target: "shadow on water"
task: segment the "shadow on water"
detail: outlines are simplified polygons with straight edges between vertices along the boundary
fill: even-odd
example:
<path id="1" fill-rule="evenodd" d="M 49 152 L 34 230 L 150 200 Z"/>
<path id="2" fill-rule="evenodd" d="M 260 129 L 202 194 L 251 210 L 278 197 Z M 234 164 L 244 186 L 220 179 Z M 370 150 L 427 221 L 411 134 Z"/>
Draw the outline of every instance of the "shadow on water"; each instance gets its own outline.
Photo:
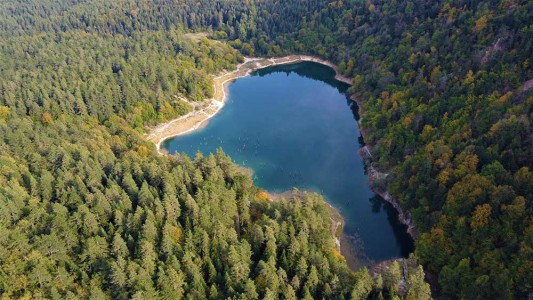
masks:
<path id="1" fill-rule="evenodd" d="M 252 75 L 257 75 L 261 77 L 274 73 L 286 73 L 288 77 L 289 73 L 295 73 L 300 76 L 314 80 L 318 80 L 336 88 L 338 92 L 344 94 L 348 92 L 350 85 L 335 79 L 336 71 L 327 66 L 322 65 L 315 62 L 309 62 L 300 62 L 295 64 L 291 64 L 271 66 L 266 68 L 257 70 L 252 73 Z M 322 68 L 310 67 L 311 66 L 315 66 L 318 65 Z"/>
<path id="2" fill-rule="evenodd" d="M 403 257 L 408 257 L 408 255 L 414 251 L 414 242 L 410 235 L 407 232 L 407 226 L 400 223 L 398 213 L 390 203 L 386 202 L 383 198 L 377 195 L 369 199 L 372 204 L 372 212 L 375 214 L 381 213 L 382 208 L 386 213 L 389 221 L 393 229 L 396 242 L 399 246 Z"/>
<path id="3" fill-rule="evenodd" d="M 252 73 L 252 75 L 257 75 L 261 77 L 275 73 L 285 73 L 288 77 L 291 73 L 295 73 L 306 78 L 314 80 L 318 80 L 336 88 L 340 94 L 346 94 L 346 102 L 351 111 L 355 121 L 358 122 L 360 118 L 359 115 L 359 108 L 356 102 L 350 99 L 349 91 L 350 85 L 335 78 L 336 73 L 332 68 L 313 62 L 301 62 L 296 64 L 279 65 L 257 70 Z M 362 147 L 366 145 L 362 136 L 359 134 L 358 141 L 361 146 Z M 318 65 L 323 68 L 310 68 L 309 65 Z M 324 71 L 325 68 L 328 71 Z"/>
<path id="4" fill-rule="evenodd" d="M 348 95 L 347 97 L 347 104 L 351 111 L 355 121 L 358 123 L 360 119 L 359 112 L 359 108 L 356 102 L 351 100 Z M 359 134 L 358 141 L 361 147 L 363 147 L 366 145 L 363 137 L 362 134 Z"/>
<path id="5" fill-rule="evenodd" d="M 391 225 L 394 232 L 395 243 L 399 246 L 401 257 L 407 257 L 414 252 L 414 242 L 410 235 L 407 232 L 407 226 L 400 223 L 398 217 L 398 213 L 390 203 L 386 202 L 383 198 L 377 195 L 369 199 L 371 206 L 371 210 L 373 214 L 379 214 L 383 211 L 387 214 L 387 218 Z M 351 270 L 356 270 L 362 267 L 370 267 L 381 261 L 372 259 L 367 253 L 364 242 L 360 236 L 356 233 L 342 235 L 341 242 L 341 251 L 346 260 Z"/>

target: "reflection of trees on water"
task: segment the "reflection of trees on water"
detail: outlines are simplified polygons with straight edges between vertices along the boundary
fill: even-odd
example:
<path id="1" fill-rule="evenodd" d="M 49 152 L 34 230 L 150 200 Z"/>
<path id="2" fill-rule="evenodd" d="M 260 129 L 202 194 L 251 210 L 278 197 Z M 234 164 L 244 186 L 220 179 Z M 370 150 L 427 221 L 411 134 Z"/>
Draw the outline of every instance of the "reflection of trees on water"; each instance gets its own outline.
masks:
<path id="1" fill-rule="evenodd" d="M 383 208 L 387 214 L 387 218 L 392 227 L 396 243 L 396 244 L 400 246 L 401 256 L 406 257 L 414 251 L 414 242 L 410 235 L 407 232 L 407 226 L 400 223 L 398 213 L 390 203 L 386 202 L 383 198 L 378 195 L 376 195 L 368 200 L 372 203 L 372 212 L 375 214 L 380 213 L 381 209 Z"/>
<path id="2" fill-rule="evenodd" d="M 261 77 L 274 73 L 286 73 L 288 77 L 288 74 L 295 73 L 301 76 L 315 80 L 318 80 L 336 88 L 340 94 L 346 94 L 346 102 L 351 111 L 355 121 L 359 122 L 359 108 L 356 102 L 350 99 L 350 90 L 349 92 L 350 85 L 335 79 L 335 71 L 331 68 L 315 62 L 301 62 L 294 64 L 280 65 L 272 66 L 258 70 L 253 73 Z M 359 135 L 358 140 L 361 147 L 365 145 L 362 135 Z M 316 67 L 310 68 L 308 65 L 311 64 Z"/>
<path id="3" fill-rule="evenodd" d="M 269 74 L 282 72 L 288 75 L 291 73 L 295 73 L 303 77 L 315 80 L 318 80 L 336 88 L 340 94 L 346 93 L 350 85 L 335 79 L 335 71 L 331 68 L 327 66 L 314 62 L 298 62 L 300 63 L 272 66 L 257 70 L 252 74 L 256 74 L 262 77 Z M 314 67 L 310 67 L 311 64 Z"/>

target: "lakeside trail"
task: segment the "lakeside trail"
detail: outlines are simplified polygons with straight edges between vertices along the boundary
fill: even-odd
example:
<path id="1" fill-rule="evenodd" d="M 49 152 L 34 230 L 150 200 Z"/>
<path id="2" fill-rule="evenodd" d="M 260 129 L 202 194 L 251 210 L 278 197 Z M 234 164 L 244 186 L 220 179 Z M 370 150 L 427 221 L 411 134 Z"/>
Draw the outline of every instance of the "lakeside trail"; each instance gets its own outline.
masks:
<path id="1" fill-rule="evenodd" d="M 162 153 L 161 147 L 161 143 L 167 139 L 191 132 L 204 126 L 208 120 L 218 113 L 223 106 L 227 98 L 226 91 L 226 85 L 232 81 L 239 78 L 248 76 L 253 71 L 272 66 L 302 62 L 306 61 L 315 62 L 332 68 L 336 73 L 335 79 L 351 85 L 352 81 L 350 78 L 344 76 L 339 73 L 336 65 L 328 61 L 320 59 L 315 57 L 302 55 L 292 55 L 278 58 L 245 58 L 245 61 L 237 66 L 235 70 L 226 72 L 218 76 L 214 77 L 213 97 L 205 100 L 196 108 L 191 112 L 178 118 L 159 125 L 152 129 L 145 137 L 155 144 L 159 153 Z"/>

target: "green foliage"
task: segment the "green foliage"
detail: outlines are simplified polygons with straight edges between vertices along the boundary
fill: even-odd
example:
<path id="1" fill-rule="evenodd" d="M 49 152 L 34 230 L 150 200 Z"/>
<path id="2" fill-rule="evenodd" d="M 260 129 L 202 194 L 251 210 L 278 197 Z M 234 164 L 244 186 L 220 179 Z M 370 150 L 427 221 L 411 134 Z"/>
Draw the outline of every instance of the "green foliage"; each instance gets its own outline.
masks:
<path id="1" fill-rule="evenodd" d="M 524 298 L 533 291 L 533 206 L 532 91 L 524 89 L 532 78 L 533 24 L 531 1 L 382 1 L 226 1 L 45 1 L 33 2 L 10 0 L 0 3 L 0 83 L 1 177 L 0 260 L 2 267 L 0 290 L 14 297 L 29 296 L 147 298 L 159 297 L 222 298 L 241 295 L 247 298 L 322 298 L 395 295 L 400 292 L 394 267 L 382 279 L 383 293 L 369 290 L 365 274 L 350 275 L 344 264 L 333 258 L 327 217 L 315 195 L 304 201 L 276 203 L 255 200 L 251 179 L 237 172 L 224 155 L 195 159 L 159 157 L 140 135 L 144 127 L 182 115 L 190 109 L 182 97 L 196 102 L 212 94 L 209 75 L 232 67 L 243 58 L 224 43 L 210 41 L 197 34 L 184 34 L 185 30 L 206 30 L 248 55 L 314 54 L 338 63 L 341 73 L 355 78 L 353 90 L 364 111 L 361 121 L 377 167 L 392 173 L 384 184 L 412 215 L 421 234 L 415 249 L 422 263 L 438 278 L 442 298 Z M 407 277 L 407 297 L 422 298 L 428 295 L 419 270 Z"/>
<path id="2" fill-rule="evenodd" d="M 117 35 L 110 37 L 78 31 L 73 31 L 7 38 L 3 43 L 0 61 L 2 67 L 0 107 L 0 118 L 5 119 L 10 111 L 41 118 L 43 123 L 49 123 L 62 115 L 93 116 L 104 122 L 114 115 L 122 116 L 134 127 L 142 129 L 145 124 L 151 125 L 175 118 L 188 112 L 190 108 L 183 98 L 198 102 L 213 95 L 211 74 L 232 67 L 240 60 L 240 55 L 228 46 L 205 39 L 192 40 L 179 30 L 165 31 L 150 31 L 129 36 Z"/>
<path id="3" fill-rule="evenodd" d="M 287 293 L 292 295 L 308 292 L 314 297 L 321 297 L 324 285 L 335 286 L 335 295 L 346 295 L 355 279 L 344 262 L 334 255 L 335 246 L 330 229 L 329 209 L 317 194 L 303 194 L 288 201 L 269 201 L 255 196 L 259 192 L 222 151 L 207 157 L 199 156 L 193 161 L 183 155 L 171 157 L 157 155 L 153 149 L 146 154 L 133 150 L 150 146 L 121 119 L 114 117 L 104 126 L 96 124 L 96 120 L 67 117 L 45 126 L 26 117 L 20 117 L 0 126 L 0 147 L 6 150 L 1 155 L 0 194 L 3 208 L 0 223 L 0 261 L 1 267 L 0 292 L 7 297 L 66 297 L 70 294 L 86 297 L 109 298 L 163 297 L 224 298 L 231 296 L 258 298 L 270 293 L 277 298 Z M 301 284 L 295 288 L 287 285 L 300 274 Z M 307 266 L 299 270 L 298 260 Z M 199 173 L 201 180 L 192 180 Z M 236 226 L 238 220 L 248 220 Z"/>
<path id="4" fill-rule="evenodd" d="M 257 52 L 271 55 L 278 44 L 284 53 L 309 53 L 337 62 L 341 72 L 354 78 L 353 92 L 362 105 L 361 123 L 365 130 L 365 140 L 372 148 L 375 167 L 391 173 L 387 183 L 392 194 L 413 216 L 421 235 L 417 242 L 416 253 L 431 272 L 438 276 L 442 295 L 446 298 L 523 298 L 532 293 L 530 270 L 533 263 L 530 225 L 533 212 L 532 174 L 533 166 L 533 107 L 531 55 L 533 51 L 532 1 L 337 1 L 299 10 L 298 0 L 292 4 L 294 14 L 293 25 L 285 25 L 291 18 L 286 19 L 277 26 L 273 20 L 284 13 L 274 14 L 271 0 L 259 5 L 256 23 L 272 25 L 255 36 L 249 37 Z M 454 271 L 466 258 L 468 262 L 468 273 Z M 472 279 L 467 286 L 456 282 L 469 282 L 462 275 Z M 262 9 L 267 7 L 272 8 L 268 16 Z"/>

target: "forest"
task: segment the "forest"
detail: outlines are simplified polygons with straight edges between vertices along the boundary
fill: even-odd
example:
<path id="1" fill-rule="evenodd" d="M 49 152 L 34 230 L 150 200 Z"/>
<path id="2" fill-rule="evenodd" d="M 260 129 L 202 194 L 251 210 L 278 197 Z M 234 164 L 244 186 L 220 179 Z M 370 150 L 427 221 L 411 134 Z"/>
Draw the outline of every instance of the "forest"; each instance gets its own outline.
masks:
<path id="1" fill-rule="evenodd" d="M 533 2 L 525 0 L 405 0 L 286 1 L 274 0 L 176 1 L 104 0 L 7 0 L 0 2 L 0 293 L 4 298 L 187 299 L 295 299 L 430 298 L 430 292 L 424 276 L 434 282 L 433 293 L 444 299 L 510 299 L 531 297 L 533 286 Z M 212 95 L 212 75 L 235 66 L 246 56 L 279 56 L 287 54 L 309 54 L 336 62 L 342 73 L 353 78 L 352 90 L 360 106 L 361 124 L 374 158 L 369 164 L 389 176 L 375 183 L 375 189 L 387 189 L 413 217 L 418 231 L 412 269 L 393 264 L 383 276 L 372 276 L 367 269 L 351 272 L 336 250 L 330 230 L 328 209 L 319 195 L 305 193 L 289 201 L 269 201 L 222 151 L 210 156 L 161 156 L 143 136 L 151 126 L 183 115 L 191 109 L 185 98 L 196 102 Z M 197 37 L 194 32 L 207 32 L 210 38 Z"/>

